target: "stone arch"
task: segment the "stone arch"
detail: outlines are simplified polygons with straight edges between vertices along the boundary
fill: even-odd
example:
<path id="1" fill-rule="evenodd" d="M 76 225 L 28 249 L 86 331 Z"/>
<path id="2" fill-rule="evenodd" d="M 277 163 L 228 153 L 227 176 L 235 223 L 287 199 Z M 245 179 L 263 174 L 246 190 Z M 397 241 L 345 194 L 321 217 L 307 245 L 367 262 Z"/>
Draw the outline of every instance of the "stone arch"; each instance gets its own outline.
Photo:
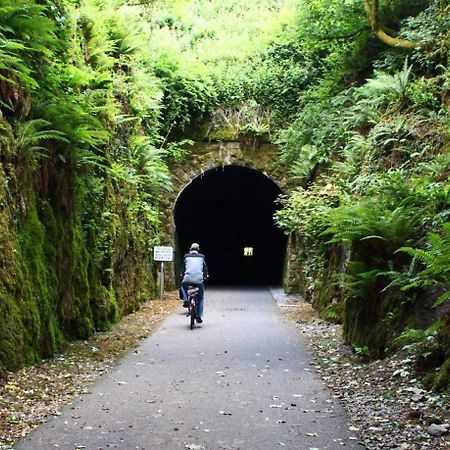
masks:
<path id="1" fill-rule="evenodd" d="M 173 192 L 165 198 L 165 209 L 167 213 L 164 217 L 166 233 L 166 244 L 177 247 L 177 235 L 175 227 L 175 212 L 177 203 L 183 194 L 195 181 L 204 177 L 210 172 L 229 167 L 241 167 L 258 173 L 276 186 L 280 193 L 288 190 L 285 169 L 280 166 L 277 161 L 277 150 L 275 145 L 268 143 L 264 143 L 257 149 L 244 147 L 238 142 L 198 142 L 190 149 L 188 157 L 180 162 L 174 163 L 170 166 L 174 188 Z M 176 276 L 177 264 L 173 264 L 166 280 L 167 286 L 173 288 L 178 284 Z M 176 257 L 179 264 L 180 255 L 183 251 L 178 244 Z M 290 271 L 288 267 L 285 271 L 285 282 L 289 277 L 286 273 Z"/>
<path id="2" fill-rule="evenodd" d="M 181 190 L 199 175 L 217 167 L 233 165 L 237 165 L 256 170 L 264 174 L 277 184 L 283 192 L 286 190 L 287 180 L 285 170 L 277 161 L 277 150 L 276 146 L 270 143 L 264 143 L 257 149 L 243 147 L 240 142 L 218 142 L 214 143 L 204 142 L 196 142 L 189 151 L 189 155 L 185 160 L 171 165 L 175 195 L 172 199 L 172 202 Z"/>

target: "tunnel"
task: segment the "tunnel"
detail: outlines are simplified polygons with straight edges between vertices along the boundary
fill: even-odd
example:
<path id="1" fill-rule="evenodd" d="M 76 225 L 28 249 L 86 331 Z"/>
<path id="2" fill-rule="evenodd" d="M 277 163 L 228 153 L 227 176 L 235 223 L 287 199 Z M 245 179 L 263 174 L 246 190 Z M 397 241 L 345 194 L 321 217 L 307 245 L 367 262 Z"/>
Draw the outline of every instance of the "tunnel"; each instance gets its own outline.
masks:
<path id="1" fill-rule="evenodd" d="M 201 253 L 205 254 L 209 274 L 208 285 L 280 285 L 282 281 L 286 249 L 286 237 L 274 224 L 273 216 L 278 207 L 276 200 L 281 191 L 277 184 L 261 172 L 242 166 L 230 165 L 209 170 L 192 180 L 179 195 L 174 208 L 176 271 L 179 276 L 182 269 L 183 255 L 189 251 L 189 247 L 192 242 L 199 243 Z"/>

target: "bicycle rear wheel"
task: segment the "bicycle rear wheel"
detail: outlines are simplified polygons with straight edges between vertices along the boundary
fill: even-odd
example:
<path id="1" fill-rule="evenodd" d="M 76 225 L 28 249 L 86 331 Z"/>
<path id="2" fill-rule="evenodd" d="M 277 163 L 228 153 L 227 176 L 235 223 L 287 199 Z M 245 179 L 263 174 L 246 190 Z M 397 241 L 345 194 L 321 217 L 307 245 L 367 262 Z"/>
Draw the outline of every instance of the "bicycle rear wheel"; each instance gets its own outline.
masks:
<path id="1" fill-rule="evenodd" d="M 190 329 L 192 330 L 194 326 L 195 322 L 195 318 L 196 314 L 195 313 L 196 309 L 194 305 L 193 307 L 191 304 L 190 309 Z"/>

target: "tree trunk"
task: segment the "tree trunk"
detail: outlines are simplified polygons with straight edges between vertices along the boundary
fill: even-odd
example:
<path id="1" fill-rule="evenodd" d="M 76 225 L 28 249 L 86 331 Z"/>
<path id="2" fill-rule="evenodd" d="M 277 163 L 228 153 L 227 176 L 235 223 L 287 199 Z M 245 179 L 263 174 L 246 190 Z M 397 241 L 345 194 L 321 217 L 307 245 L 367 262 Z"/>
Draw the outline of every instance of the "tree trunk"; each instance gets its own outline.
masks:
<path id="1" fill-rule="evenodd" d="M 373 32 L 377 37 L 381 41 L 390 46 L 399 47 L 409 49 L 419 48 L 423 47 L 423 44 L 416 42 L 391 36 L 388 29 L 379 23 L 379 0 L 363 0 L 364 8 L 370 25 Z"/>

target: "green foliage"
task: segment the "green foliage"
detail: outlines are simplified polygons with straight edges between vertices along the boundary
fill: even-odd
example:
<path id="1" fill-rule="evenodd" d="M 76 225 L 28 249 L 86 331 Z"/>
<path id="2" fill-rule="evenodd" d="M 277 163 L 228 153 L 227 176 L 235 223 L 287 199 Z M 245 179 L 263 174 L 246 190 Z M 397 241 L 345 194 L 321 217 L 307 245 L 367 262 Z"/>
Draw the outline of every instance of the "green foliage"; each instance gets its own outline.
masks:
<path id="1" fill-rule="evenodd" d="M 84 338 L 96 330 L 106 329 L 125 312 L 136 309 L 142 300 L 151 297 L 155 288 L 149 251 L 160 239 L 160 196 L 171 187 L 166 161 L 170 157 L 181 157 L 184 151 L 175 143 L 167 143 L 163 130 L 164 92 L 171 89 L 171 80 L 156 76 L 157 68 L 148 51 L 150 35 L 144 7 L 129 8 L 124 2 L 86 1 L 80 4 L 66 1 L 38 6 L 32 0 L 15 2 L 4 0 L 0 6 L 0 92 L 1 146 L 0 167 L 6 166 L 4 207 L 14 215 L 1 226 L 2 248 L 10 254 L 9 263 L 0 272 L 0 290 L 3 295 L 0 359 L 2 367 L 13 368 L 56 352 L 67 338 Z M 184 109 L 168 112 L 176 116 L 181 111 L 185 122 L 204 111 L 203 105 L 209 101 L 203 85 L 189 73 L 184 77 L 178 72 L 175 77 L 186 81 L 186 98 L 180 102 Z M 14 289 L 11 282 L 15 278 L 21 289 Z"/>
<path id="2" fill-rule="evenodd" d="M 444 324 L 443 319 L 437 320 L 426 329 L 425 330 L 421 329 L 407 328 L 396 338 L 395 338 L 393 343 L 404 348 L 411 348 L 412 345 L 424 342 L 424 341 L 433 339 L 442 328 Z"/>
<path id="3" fill-rule="evenodd" d="M 171 189 L 171 184 L 170 177 L 167 166 L 162 158 L 166 155 L 166 151 L 156 148 L 148 138 L 142 137 L 137 137 L 131 142 L 130 153 L 130 161 L 136 176 L 136 184 L 139 190 L 143 190 L 149 194 L 154 190 L 155 191 L 162 189 L 167 191 Z"/>
<path id="4" fill-rule="evenodd" d="M 327 308 L 325 312 L 325 319 L 332 321 L 339 322 L 341 319 L 341 311 L 335 306 L 337 305 L 330 304 Z"/>
<path id="5" fill-rule="evenodd" d="M 354 180 L 359 176 L 369 171 L 368 162 L 372 148 L 370 139 L 362 135 L 358 132 L 353 131 L 348 133 L 345 146 L 340 152 L 340 157 L 333 165 L 332 169 L 337 177 L 342 177 L 345 179 Z"/>
<path id="6" fill-rule="evenodd" d="M 199 0 L 164 3 L 154 9 L 151 22 L 152 38 L 149 42 L 149 48 L 156 76 L 162 81 L 164 127 L 166 131 L 179 131 L 192 124 L 201 120 L 218 108 L 224 111 L 228 109 L 238 109 L 248 101 L 255 101 L 262 106 L 264 102 L 256 85 L 261 86 L 264 69 L 258 70 L 261 65 L 259 55 L 285 23 L 290 23 L 294 8 L 295 2 L 280 0 L 272 0 L 268 2 L 253 0 L 243 3 L 237 0 L 203 2 Z"/>
<path id="7" fill-rule="evenodd" d="M 354 1 L 329 1 L 316 0 L 299 2 L 294 23 L 284 29 L 255 65 L 253 83 L 256 99 L 264 104 L 269 104 L 274 112 L 275 123 L 285 127 L 303 115 L 303 110 L 320 103 L 319 109 L 326 111 L 331 96 L 340 88 L 345 77 L 351 78 L 363 68 L 367 58 L 368 25 L 362 7 L 362 2 Z M 327 124 L 325 116 L 322 124 Z"/>
<path id="8" fill-rule="evenodd" d="M 399 248 L 399 251 L 406 253 L 411 256 L 414 260 L 422 264 L 426 267 L 418 273 L 415 284 L 419 286 L 439 285 L 445 290 L 436 301 L 434 306 L 438 306 L 450 299 L 450 291 L 448 288 L 450 285 L 450 223 L 444 224 L 440 233 L 429 233 L 427 241 L 427 245 L 425 249 L 406 247 Z"/>
<path id="9" fill-rule="evenodd" d="M 289 128 L 280 132 L 276 142 L 280 148 L 282 161 L 293 165 L 293 174 L 300 180 L 310 180 L 314 167 L 318 165 L 328 165 L 331 160 L 331 150 L 336 142 L 342 140 L 342 130 L 338 121 L 338 116 L 333 109 L 321 104 L 313 104 L 305 108 L 302 115 L 291 124 Z"/>
<path id="10" fill-rule="evenodd" d="M 423 342 L 426 338 L 426 334 L 424 330 L 419 329 L 406 329 L 395 339 L 395 343 L 402 346 L 409 345 L 413 343 Z"/>
<path id="11" fill-rule="evenodd" d="M 417 51 L 413 53 L 413 57 L 424 69 L 429 70 L 437 64 L 448 64 L 448 49 L 446 43 L 448 39 L 450 26 L 450 16 L 448 8 L 448 2 L 439 0 L 431 0 L 424 3 L 428 6 L 424 9 L 419 6 L 419 11 L 404 19 L 400 33 L 401 36 L 411 40 L 425 42 L 428 44 L 423 51 Z"/>
<path id="12" fill-rule="evenodd" d="M 282 209 L 276 213 L 277 223 L 288 232 L 295 233 L 300 240 L 298 260 L 306 285 L 302 289 L 311 293 L 312 301 L 319 304 L 325 317 L 332 297 L 345 299 L 344 333 L 349 342 L 367 350 L 367 354 L 381 355 L 386 347 L 404 328 L 413 308 L 426 308 L 416 304 L 424 287 L 433 286 L 444 292 L 436 304 L 448 299 L 445 251 L 446 233 L 439 228 L 449 220 L 448 95 L 449 80 L 448 59 L 448 29 L 449 11 L 447 2 L 431 1 L 410 1 L 380 2 L 380 22 L 401 38 L 427 43 L 424 47 L 409 51 L 397 48 L 387 48 L 370 33 L 362 1 L 303 2 L 294 24 L 279 35 L 265 55 L 260 73 L 270 92 L 255 83 L 261 98 L 266 98 L 274 113 L 273 121 L 279 128 L 276 134 L 281 160 L 289 169 L 291 178 L 303 187 L 295 189 L 282 199 Z M 338 193 L 332 202 L 325 202 L 318 192 L 331 184 Z M 387 317 L 395 309 L 402 312 L 390 318 L 391 334 L 379 333 Z M 297 88 L 277 74 L 276 68 L 292 77 Z M 331 295 L 329 286 L 332 281 L 335 285 Z M 399 252 L 400 246 L 410 249 Z"/>
<path id="13" fill-rule="evenodd" d="M 163 92 L 163 100 L 162 117 L 164 118 L 163 129 L 168 132 L 173 131 L 183 131 L 185 127 L 193 121 L 201 121 L 212 108 L 216 101 L 216 95 L 212 84 L 198 77 L 192 76 L 188 74 L 181 75 L 177 70 L 173 71 L 166 67 L 162 67 L 162 61 L 160 61 L 159 66 L 155 67 L 155 74 L 161 81 L 164 87 Z"/>
<path id="14" fill-rule="evenodd" d="M 410 81 L 412 68 L 405 61 L 403 69 L 393 75 L 375 70 L 374 76 L 367 81 L 358 91 L 359 101 L 365 103 L 366 108 L 377 109 L 393 109 L 400 108 L 404 105 L 407 95 L 407 91 Z"/>
<path id="15" fill-rule="evenodd" d="M 347 273 L 339 274 L 337 284 L 345 293 L 346 297 L 360 299 L 364 300 L 372 294 L 376 288 L 375 284 L 378 277 L 383 273 L 379 268 L 369 269 L 364 261 L 351 260 L 347 266 Z"/>
<path id="16" fill-rule="evenodd" d="M 340 193 L 338 188 L 330 183 L 324 186 L 317 186 L 313 187 L 309 190 L 299 187 L 292 195 L 281 197 L 280 202 L 284 207 L 275 214 L 275 220 L 278 226 L 287 232 L 296 232 L 305 237 L 319 238 L 326 227 L 326 223 L 325 219 L 332 208 L 338 206 L 340 199 Z"/>
<path id="17" fill-rule="evenodd" d="M 13 86 L 19 84 L 16 88 L 34 89 L 38 88 L 37 71 L 40 63 L 46 58 L 51 56 L 57 45 L 54 23 L 45 15 L 46 7 L 29 0 L 3 0 L 0 6 L 0 69 L 2 73 L 0 77 L 0 83 L 5 83 L 2 88 L 1 105 L 14 108 L 14 99 Z M 28 61 L 33 61 L 30 66 Z"/>
<path id="18" fill-rule="evenodd" d="M 96 0 L 46 2 L 2 0 L 0 4 L 0 166 L 3 180 L 1 204 L 10 215 L 0 216 L 2 250 L 13 256 L 0 272 L 0 292 L 3 298 L 0 361 L 8 361 L 16 345 L 27 357 L 7 364 L 15 366 L 55 351 L 66 337 L 84 337 L 96 329 L 105 329 L 123 313 L 135 309 L 154 289 L 153 270 L 147 252 L 160 238 L 161 198 L 171 187 L 167 161 L 185 158 L 189 145 L 182 134 L 209 119 L 213 130 L 231 130 L 234 138 L 258 140 L 275 135 L 281 160 L 295 188 L 284 196 L 274 220 L 286 232 L 300 236 L 299 258 L 310 293 L 336 282 L 337 295 L 344 297 L 351 328 L 364 323 L 364 299 L 378 314 L 384 298 L 395 299 L 432 284 L 446 292 L 438 303 L 447 299 L 450 207 L 448 140 L 450 71 L 448 65 L 449 11 L 447 2 L 410 0 L 380 1 L 380 21 L 403 38 L 426 43 L 426 47 L 409 51 L 386 47 L 373 36 L 361 0 L 200 1 L 140 2 Z M 20 295 L 12 287 L 15 273 L 23 281 Z M 325 304 L 326 314 L 334 320 L 338 310 Z M 372 353 L 365 341 L 357 344 L 363 354 Z M 17 296 L 27 300 L 23 309 L 17 306 Z"/>
<path id="19" fill-rule="evenodd" d="M 328 219 L 329 227 L 325 230 L 325 234 L 331 235 L 330 243 L 354 243 L 358 241 L 374 241 L 373 246 L 389 246 L 390 249 L 394 250 L 407 241 L 413 234 L 414 228 L 418 221 L 418 218 L 414 210 L 400 206 L 394 209 L 387 208 L 379 199 L 367 199 L 369 200 L 359 202 L 356 206 L 343 206 L 330 212 Z"/>
<path id="20" fill-rule="evenodd" d="M 256 58 L 250 72 L 245 74 L 247 78 L 242 81 L 243 88 L 249 90 L 257 101 L 264 106 L 272 108 L 275 123 L 283 123 L 289 118 L 295 118 L 302 104 L 301 91 L 311 85 L 318 72 L 317 68 L 313 68 L 309 56 L 305 54 L 303 47 L 298 39 L 287 40 L 282 38 L 275 40 L 266 51 Z"/>
<path id="21" fill-rule="evenodd" d="M 282 208 L 274 214 L 275 223 L 287 233 L 294 233 L 300 237 L 301 243 L 299 261 L 306 261 L 303 269 L 308 285 L 303 287 L 305 292 L 312 291 L 319 282 L 318 278 L 327 263 L 327 246 L 322 234 L 326 226 L 325 220 L 330 210 L 339 204 L 342 194 L 338 188 L 330 183 L 324 186 L 314 185 L 308 190 L 300 187 L 290 195 L 281 196 L 280 201 Z"/>
<path id="22" fill-rule="evenodd" d="M 353 349 L 354 353 L 358 356 L 364 359 L 368 359 L 370 355 L 370 351 L 368 346 L 358 347 L 359 346 L 354 346 Z"/>
<path id="23" fill-rule="evenodd" d="M 11 142 L 11 146 L 16 157 L 20 158 L 21 156 L 28 157 L 29 161 L 36 162 L 38 158 L 48 156 L 48 147 L 41 145 L 45 142 L 51 141 L 68 143 L 64 133 L 54 130 L 48 129 L 51 123 L 42 119 L 35 119 L 23 122 L 19 121 L 13 122 L 14 140 Z"/>
<path id="24" fill-rule="evenodd" d="M 238 138 L 240 134 L 252 134 L 257 136 L 270 135 L 270 123 L 271 115 L 269 110 L 263 107 L 253 100 L 228 107 L 217 108 L 213 113 L 210 120 L 210 128 L 209 132 L 213 134 L 222 130 L 230 130 L 234 139 Z"/>

